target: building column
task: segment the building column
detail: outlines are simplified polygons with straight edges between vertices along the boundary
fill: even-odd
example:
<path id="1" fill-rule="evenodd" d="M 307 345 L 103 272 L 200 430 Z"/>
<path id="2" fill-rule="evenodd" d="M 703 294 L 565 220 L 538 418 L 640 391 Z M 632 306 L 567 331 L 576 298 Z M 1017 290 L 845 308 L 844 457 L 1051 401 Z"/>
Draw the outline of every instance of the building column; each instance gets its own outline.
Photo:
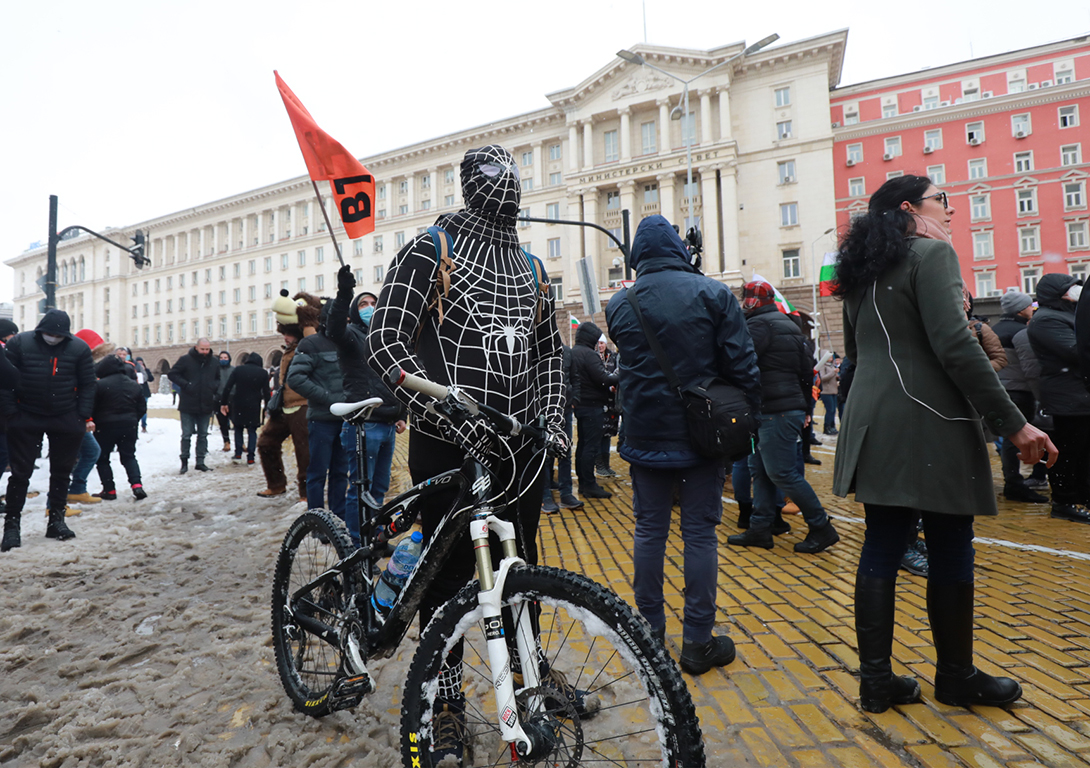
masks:
<path id="1" fill-rule="evenodd" d="M 660 214 L 664 216 L 671 224 L 678 223 L 675 196 L 675 177 L 673 173 L 660 175 L 656 177 L 659 185 L 660 209 Z"/>
<path id="2" fill-rule="evenodd" d="M 701 229 L 703 240 L 703 260 L 705 272 L 716 271 L 723 272 L 723 260 L 719 242 L 720 208 L 717 186 L 717 172 L 719 165 L 700 169 L 703 219 Z"/>
<path id="3" fill-rule="evenodd" d="M 415 174 L 405 175 L 407 182 L 407 196 L 406 200 L 408 215 L 411 215 L 415 213 L 415 187 L 416 179 Z"/>
<path id="4" fill-rule="evenodd" d="M 533 167 L 534 189 L 537 190 L 542 189 L 545 185 L 545 177 L 543 155 L 542 147 L 544 143 L 540 140 L 532 142 Z"/>
<path id="5" fill-rule="evenodd" d="M 199 254 L 199 258 L 204 258 L 206 251 L 207 234 L 206 236 L 207 226 L 202 226 L 199 230 L 198 242 Z"/>
<path id="6" fill-rule="evenodd" d="M 700 137 L 701 145 L 706 146 L 710 145 L 713 141 L 713 130 L 711 110 L 711 101 L 712 89 L 704 89 L 699 92 L 700 104 L 700 120 L 701 126 Z"/>
<path id="7" fill-rule="evenodd" d="M 589 170 L 593 168 L 593 128 L 591 119 L 586 119 L 583 123 L 583 168 Z"/>
<path id="8" fill-rule="evenodd" d="M 631 128 L 630 124 L 631 112 L 630 108 L 625 107 L 619 111 L 620 115 L 620 158 L 623 163 L 632 159 L 631 143 Z"/>
<path id="9" fill-rule="evenodd" d="M 720 179 L 721 194 L 720 207 L 723 225 L 723 242 L 722 247 L 724 267 L 724 272 L 741 272 L 742 267 L 739 248 L 738 213 L 736 163 L 730 162 L 721 170 Z"/>
<path id="10" fill-rule="evenodd" d="M 259 211 L 255 217 L 255 225 L 256 231 L 251 241 L 252 243 L 256 238 L 256 245 L 260 245 L 264 240 L 264 232 L 267 227 L 266 211 Z"/>
<path id="11" fill-rule="evenodd" d="M 578 122 L 571 122 L 568 126 L 569 131 L 568 162 L 568 167 L 570 172 L 574 173 L 579 170 L 579 147 Z"/>
<path id="12" fill-rule="evenodd" d="M 602 279 L 606 277 L 603 270 L 601 254 L 603 237 L 594 229 L 587 227 L 581 227 L 585 241 L 584 250 L 584 255 L 590 259 L 599 286 L 605 285 Z M 583 192 L 584 221 L 600 225 L 598 218 L 598 190 L 594 188 Z"/>
<path id="13" fill-rule="evenodd" d="M 720 127 L 719 136 L 720 140 L 730 140 L 733 136 L 729 87 L 723 87 L 718 90 L 719 96 L 719 119 Z"/>
<path id="14" fill-rule="evenodd" d="M 242 218 L 241 231 L 242 240 L 244 249 L 249 248 L 252 244 L 252 233 L 251 218 L 249 214 L 245 214 Z"/>
<path id="15" fill-rule="evenodd" d="M 659 109 L 658 127 L 659 135 L 658 153 L 663 153 L 671 151 L 669 110 L 669 101 L 666 99 L 661 99 L 656 102 Z"/>
<path id="16" fill-rule="evenodd" d="M 217 222 L 212 225 L 213 231 L 213 252 L 216 256 L 221 252 L 223 244 L 222 239 L 222 222 Z"/>
<path id="17" fill-rule="evenodd" d="M 584 220 L 583 207 L 584 197 L 582 193 L 573 193 L 569 195 L 570 200 L 568 213 L 570 218 L 577 220 Z M 578 233 L 569 239 L 569 243 L 574 238 L 574 260 L 576 261 L 584 257 L 586 253 L 584 239 L 584 233 L 587 227 L 578 227 Z"/>
<path id="18" fill-rule="evenodd" d="M 619 184 L 621 199 L 621 210 L 628 209 L 630 212 L 630 231 L 633 236 L 640 219 L 640 213 L 636 202 L 637 198 L 636 191 L 637 183 L 633 180 L 626 180 Z"/>

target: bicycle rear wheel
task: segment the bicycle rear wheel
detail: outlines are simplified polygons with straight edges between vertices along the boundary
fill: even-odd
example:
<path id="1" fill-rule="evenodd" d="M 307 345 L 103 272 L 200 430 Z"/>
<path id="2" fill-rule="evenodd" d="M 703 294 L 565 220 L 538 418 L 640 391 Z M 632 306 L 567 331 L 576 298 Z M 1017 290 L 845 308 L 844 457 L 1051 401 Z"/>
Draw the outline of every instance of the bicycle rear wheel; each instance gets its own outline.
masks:
<path id="1" fill-rule="evenodd" d="M 577 574 L 546 567 L 528 566 L 512 568 L 505 583 L 503 605 L 515 618 L 538 610 L 539 644 L 543 670 L 563 673 L 534 690 L 517 695 L 523 728 L 548 735 L 548 753 L 517 762 L 521 766 L 678 766 L 697 768 L 705 765 L 702 735 L 689 692 L 674 661 L 650 633 L 648 625 L 611 591 Z M 450 734 L 455 732 L 463 750 L 461 766 L 490 766 L 511 761 L 510 745 L 500 738 L 477 585 L 475 580 L 439 610 L 424 632 L 408 674 L 402 706 L 402 752 L 405 766 L 437 766 L 450 746 Z M 453 731 L 448 723 L 453 709 L 461 722 Z M 444 659 L 455 659 L 455 668 L 444 668 Z M 442 715 L 433 719 L 437 698 Z M 516 674 L 516 692 L 522 686 Z"/>
<path id="2" fill-rule="evenodd" d="M 350 540 L 342 524 L 326 510 L 313 510 L 302 514 L 289 528 L 280 550 L 273 579 L 272 602 L 272 637 L 278 672 L 286 692 L 298 711 L 318 718 L 334 710 L 330 694 L 341 666 L 341 648 L 302 627 L 299 620 L 305 617 L 339 632 L 343 629 L 345 615 L 352 599 L 360 587 L 360 574 L 354 569 L 294 598 L 294 594 L 353 551 Z"/>

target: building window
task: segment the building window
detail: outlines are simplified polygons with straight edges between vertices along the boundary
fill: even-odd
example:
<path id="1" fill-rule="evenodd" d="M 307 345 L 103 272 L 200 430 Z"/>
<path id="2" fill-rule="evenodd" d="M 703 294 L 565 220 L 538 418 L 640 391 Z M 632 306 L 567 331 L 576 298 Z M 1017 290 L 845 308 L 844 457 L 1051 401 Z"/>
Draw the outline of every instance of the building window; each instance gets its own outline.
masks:
<path id="1" fill-rule="evenodd" d="M 945 185 L 945 166 L 941 164 L 940 165 L 928 166 L 927 169 L 927 174 L 933 184 L 937 186 Z"/>
<path id="2" fill-rule="evenodd" d="M 306 266 L 306 251 L 304 250 L 298 252 L 297 261 L 297 266 L 302 267 Z"/>
<path id="3" fill-rule="evenodd" d="M 1080 280 L 1085 284 L 1090 276 L 1090 263 L 1085 262 L 1069 264 L 1071 276 L 1075 277 Z"/>
<path id="4" fill-rule="evenodd" d="M 657 140 L 656 123 L 653 121 L 641 123 L 641 142 L 642 154 L 652 154 L 657 152 Z"/>
<path id="5" fill-rule="evenodd" d="M 1078 117 L 1078 105 L 1068 106 L 1060 107 L 1058 111 L 1059 123 L 1059 128 L 1068 128 L 1077 126 L 1079 124 Z"/>
<path id="6" fill-rule="evenodd" d="M 549 175 L 549 186 L 560 186 L 563 182 L 563 177 L 562 172 L 551 172 Z M 451 196 L 451 201 L 453 204 L 453 196 Z"/>
<path id="7" fill-rule="evenodd" d="M 408 193 L 408 180 L 404 179 L 399 182 L 399 194 L 403 195 Z"/>
<path id="8" fill-rule="evenodd" d="M 923 97 L 922 104 L 924 110 L 931 110 L 939 107 L 940 101 L 938 96 Z"/>
<path id="9" fill-rule="evenodd" d="M 521 153 L 521 166 L 524 167 L 533 166 L 533 151 L 525 151 Z"/>
<path id="10" fill-rule="evenodd" d="M 690 111 L 687 116 L 683 116 L 681 123 L 682 146 L 688 146 L 696 144 L 696 126 L 695 111 Z"/>
<path id="11" fill-rule="evenodd" d="M 975 260 L 990 259 L 994 257 L 993 240 L 993 236 L 991 231 L 973 232 L 973 252 Z"/>
<path id="12" fill-rule="evenodd" d="M 307 290 L 306 285 L 306 278 L 304 277 L 302 278 L 298 278 L 297 285 L 297 291 L 301 292 L 305 292 Z"/>
<path id="13" fill-rule="evenodd" d="M 963 85 L 962 102 L 971 102 L 979 99 L 979 89 L 974 85 Z"/>
<path id="14" fill-rule="evenodd" d="M 281 269 L 285 270 L 289 268 L 289 254 L 285 253 L 281 255 Z"/>
<path id="15" fill-rule="evenodd" d="M 445 172 L 445 183 L 450 184 L 454 183 L 455 179 L 455 173 L 453 169 L 447 169 Z"/>
<path id="16" fill-rule="evenodd" d="M 777 108 L 790 106 L 791 102 L 790 87 L 786 86 L 774 90 L 775 105 Z"/>
<path id="17" fill-rule="evenodd" d="M 377 186 L 376 191 L 376 195 L 378 200 L 386 200 L 386 184 L 381 184 Z"/>
<path id="18" fill-rule="evenodd" d="M 687 183 L 683 184 L 683 196 L 685 199 L 694 198 L 698 198 L 700 191 L 699 187 L 700 181 L 695 179 L 691 184 Z"/>
<path id="19" fill-rule="evenodd" d="M 610 233 L 617 240 L 609 239 L 607 242 L 607 248 L 614 249 L 618 248 L 617 241 L 623 241 L 623 231 L 621 227 L 614 228 L 608 228 Z"/>
<path id="20" fill-rule="evenodd" d="M 324 263 L 324 247 L 316 247 L 315 252 L 315 263 L 320 264 Z"/>
<path id="21" fill-rule="evenodd" d="M 865 179 L 862 177 L 850 178 L 848 183 L 849 187 L 849 196 L 856 197 L 865 195 Z"/>
<path id="22" fill-rule="evenodd" d="M 966 124 L 966 141 L 971 145 L 976 145 L 983 142 L 985 138 L 984 123 L 982 122 L 974 122 Z"/>
<path id="23" fill-rule="evenodd" d="M 1036 188 L 1030 188 L 1028 189 L 1021 189 L 1017 190 L 1017 209 L 1019 215 L 1025 215 L 1032 214 L 1037 212 L 1036 195 Z"/>
<path id="24" fill-rule="evenodd" d="M 891 171 L 886 174 L 886 178 L 887 180 L 900 177 L 904 175 L 904 173 L 901 169 L 896 171 Z"/>
<path id="25" fill-rule="evenodd" d="M 219 280 L 226 280 L 226 265 L 221 265 L 218 270 Z"/>
<path id="26" fill-rule="evenodd" d="M 1025 80 L 1021 78 L 1008 80 L 1008 93 L 1020 93 L 1025 91 Z"/>
<path id="27" fill-rule="evenodd" d="M 281 282 L 281 290 L 285 291 L 289 290 L 289 281 L 285 280 L 284 280 L 282 281 Z"/>
<path id="28" fill-rule="evenodd" d="M 210 292 L 205 294 L 205 307 L 208 308 L 212 307 L 212 295 Z"/>
<path id="29" fill-rule="evenodd" d="M 557 161 L 562 159 L 562 148 L 561 144 L 557 143 L 549 146 L 549 161 Z"/>
<path id="30" fill-rule="evenodd" d="M 987 178 L 987 158 L 978 158 L 970 160 L 968 164 L 969 178 L 970 180 Z"/>
<path id="31" fill-rule="evenodd" d="M 862 163 L 863 159 L 863 145 L 860 143 L 847 145 L 847 161 L 852 164 Z"/>
<path id="32" fill-rule="evenodd" d="M 614 162 L 619 159 L 618 138 L 618 132 L 615 130 L 604 132 L 604 162 Z"/>
<path id="33" fill-rule="evenodd" d="M 267 273 L 272 271 L 272 257 L 267 255 L 264 259 L 264 271 Z"/>
<path id="34" fill-rule="evenodd" d="M 248 300 L 252 302 L 256 300 L 256 286 L 252 285 L 248 287 Z"/>
<path id="35" fill-rule="evenodd" d="M 844 117 L 844 126 L 853 125 L 859 123 L 859 115 L 856 107 L 851 111 L 845 110 Z"/>
<path id="36" fill-rule="evenodd" d="M 990 197 L 988 194 L 971 196 L 970 201 L 971 209 L 971 220 L 973 221 L 990 219 Z"/>
<path id="37" fill-rule="evenodd" d="M 453 194 L 449 194 L 444 197 L 444 207 L 453 207 L 455 204 L 455 197 Z"/>
<path id="38" fill-rule="evenodd" d="M 561 242 L 560 238 L 551 238 L 547 240 L 547 254 L 548 258 L 559 258 L 561 255 Z"/>
<path id="39" fill-rule="evenodd" d="M 1033 170 L 1033 166 L 1032 151 L 1014 153 L 1014 169 L 1016 173 L 1028 172 Z"/>
<path id="40" fill-rule="evenodd" d="M 942 148 L 942 133 L 941 129 L 926 130 L 924 134 L 925 140 L 925 148 L 934 151 Z"/>
<path id="41" fill-rule="evenodd" d="M 527 207 L 520 210 L 518 216 L 518 228 L 525 228 L 529 227 L 531 223 L 527 219 L 532 216 L 531 209 Z"/>
<path id="42" fill-rule="evenodd" d="M 887 104 L 882 106 L 882 118 L 891 118 L 897 116 L 898 112 L 897 104 Z"/>
<path id="43" fill-rule="evenodd" d="M 233 291 L 233 300 L 237 305 L 241 300 L 241 289 L 236 287 Z"/>
<path id="44" fill-rule="evenodd" d="M 221 316 L 219 319 L 219 332 L 220 338 L 226 338 L 227 334 L 227 320 L 226 316 Z M 212 322 L 209 318 L 209 335 L 211 335 L 211 326 Z"/>
<path id="45" fill-rule="evenodd" d="M 607 191 L 606 196 L 606 210 L 619 210 L 621 206 L 621 199 L 619 191 Z"/>
<path id="46" fill-rule="evenodd" d="M 1075 250 L 1086 249 L 1088 244 L 1087 235 L 1087 222 L 1083 221 L 1077 222 L 1068 222 L 1066 226 L 1067 232 L 1069 250 Z"/>
<path id="47" fill-rule="evenodd" d="M 258 332 L 258 328 L 257 313 L 252 311 L 249 315 L 249 329 L 250 333 L 255 334 Z"/>
<path id="48" fill-rule="evenodd" d="M 788 279 L 801 277 L 801 259 L 799 249 L 789 249 L 782 252 L 783 278 Z"/>
<path id="49" fill-rule="evenodd" d="M 993 295 L 995 291 L 995 272 L 978 272 L 975 277 L 975 295 L 978 297 L 985 297 Z"/>
<path id="50" fill-rule="evenodd" d="M 383 253 L 383 235 L 375 235 L 373 239 L 373 253 Z"/>
<path id="51" fill-rule="evenodd" d="M 1066 145 L 1061 147 L 1061 165 L 1066 166 L 1075 165 L 1081 162 L 1081 144 L 1074 144 L 1072 145 Z"/>
<path id="52" fill-rule="evenodd" d="M 523 180 L 524 188 L 527 192 L 533 189 L 533 178 Z M 426 200 L 422 200 L 420 203 L 420 210 L 424 211 L 430 209 L 430 199 Z"/>
<path id="53" fill-rule="evenodd" d="M 659 201 L 659 191 L 657 183 L 644 184 L 644 192 L 643 201 L 645 205 L 652 204 L 657 204 Z"/>
<path id="54" fill-rule="evenodd" d="M 405 245 L 405 233 L 402 231 L 398 232 L 395 232 L 395 248 L 399 250 Z"/>
<path id="55" fill-rule="evenodd" d="M 1037 284 L 1041 276 L 1041 267 L 1026 267 L 1021 269 L 1021 273 L 1022 291 L 1031 295 L 1035 295 Z"/>
<path id="56" fill-rule="evenodd" d="M 256 260 L 252 259 L 248 261 L 248 274 L 252 276 L 252 275 L 256 275 L 257 271 Z"/>
<path id="57" fill-rule="evenodd" d="M 560 216 L 559 209 L 559 203 L 549 203 L 546 207 L 546 218 L 552 220 L 559 220 Z"/>
<path id="58" fill-rule="evenodd" d="M 901 145 L 901 140 L 899 136 L 885 138 L 884 143 L 884 156 L 890 158 L 899 156 L 902 154 Z"/>
<path id="59" fill-rule="evenodd" d="M 399 207 L 399 215 L 408 215 L 408 204 L 400 204 Z"/>
<path id="60" fill-rule="evenodd" d="M 375 265 L 373 270 L 374 280 L 375 283 L 380 284 L 382 283 L 384 276 L 384 265 Z"/>
<path id="61" fill-rule="evenodd" d="M 1023 227 L 1019 229 L 1019 252 L 1021 255 L 1039 253 L 1039 231 L 1037 227 Z"/>
<path id="62" fill-rule="evenodd" d="M 1073 83 L 1073 70 L 1065 68 L 1063 69 L 1056 69 L 1054 78 L 1057 85 Z"/>
<path id="63" fill-rule="evenodd" d="M 1086 207 L 1085 188 L 1085 183 L 1080 181 L 1064 183 L 1064 205 L 1065 209 L 1077 209 Z"/>
<path id="64" fill-rule="evenodd" d="M 551 296 L 555 302 L 563 303 L 564 298 L 563 283 L 562 276 L 550 277 L 550 284 Z"/>
<path id="65" fill-rule="evenodd" d="M 431 184 L 430 181 L 430 173 L 421 177 L 420 181 L 420 185 L 422 189 L 430 189 Z"/>
<path id="66" fill-rule="evenodd" d="M 353 273 L 357 284 L 358 285 L 362 284 L 363 280 L 363 272 L 362 268 L 356 268 Z"/>
<path id="67" fill-rule="evenodd" d="M 797 178 L 794 159 L 777 163 L 779 184 L 783 184 L 795 182 Z"/>
<path id="68" fill-rule="evenodd" d="M 324 291 L 324 275 L 320 274 L 315 277 L 315 290 L 319 292 Z"/>
<path id="69" fill-rule="evenodd" d="M 792 138 L 792 121 L 788 120 L 784 121 L 776 122 L 777 139 L 782 140 Z"/>
<path id="70" fill-rule="evenodd" d="M 780 204 L 781 220 L 781 226 L 785 227 L 798 225 L 798 205 L 796 202 Z"/>
<path id="71" fill-rule="evenodd" d="M 1022 114 L 1012 115 L 1011 122 L 1012 135 L 1016 138 L 1022 138 L 1028 136 L 1032 132 L 1030 116 L 1027 112 Z"/>
<path id="72" fill-rule="evenodd" d="M 525 177 L 520 179 L 521 187 L 523 192 L 528 192 L 533 190 L 534 185 L 533 183 L 534 181 L 532 177 Z"/>
<path id="73" fill-rule="evenodd" d="M 226 290 L 220 290 L 218 297 L 220 306 L 226 306 Z"/>
<path id="74" fill-rule="evenodd" d="M 264 288 L 263 292 L 264 298 L 268 299 L 272 297 L 272 285 L 273 284 L 269 283 L 264 284 Z"/>

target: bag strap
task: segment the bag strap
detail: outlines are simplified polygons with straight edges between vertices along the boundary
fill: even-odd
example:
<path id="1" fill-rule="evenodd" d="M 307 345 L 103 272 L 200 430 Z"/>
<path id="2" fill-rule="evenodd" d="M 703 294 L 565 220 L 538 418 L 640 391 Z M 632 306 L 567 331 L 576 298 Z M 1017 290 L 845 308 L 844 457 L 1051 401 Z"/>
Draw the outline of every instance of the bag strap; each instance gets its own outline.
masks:
<path id="1" fill-rule="evenodd" d="M 544 298 L 547 293 L 549 284 L 545 275 L 545 271 L 544 266 L 540 259 L 532 254 L 524 248 L 520 248 L 529 262 L 537 293 L 536 300 L 536 322 L 540 324 L 542 317 L 542 307 Z"/>
<path id="2" fill-rule="evenodd" d="M 635 288 L 628 289 L 626 296 L 645 335 L 652 351 L 669 384 L 683 398 L 680 381 L 657 337 L 647 324 L 642 314 L 638 301 Z"/>
<path id="3" fill-rule="evenodd" d="M 453 239 L 442 227 L 434 226 L 428 226 L 427 231 L 432 240 L 436 254 L 435 297 L 429 306 L 429 310 L 433 307 L 437 308 L 438 319 L 440 326 L 444 319 L 442 299 L 449 297 L 450 285 L 450 274 L 456 268 L 452 259 L 453 247 Z"/>

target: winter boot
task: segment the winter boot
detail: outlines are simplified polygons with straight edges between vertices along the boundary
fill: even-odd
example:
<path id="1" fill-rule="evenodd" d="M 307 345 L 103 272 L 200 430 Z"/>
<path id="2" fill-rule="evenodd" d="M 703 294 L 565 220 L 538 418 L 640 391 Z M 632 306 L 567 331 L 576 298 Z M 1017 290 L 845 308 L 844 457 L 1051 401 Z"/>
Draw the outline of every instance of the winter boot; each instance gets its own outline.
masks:
<path id="1" fill-rule="evenodd" d="M 1018 502 L 1023 502 L 1035 504 L 1044 504 L 1049 502 L 1049 498 L 1034 491 L 1022 483 L 1009 483 L 1005 484 L 1003 494 L 1005 499 Z"/>
<path id="2" fill-rule="evenodd" d="M 752 502 L 738 502 L 739 512 L 737 523 L 738 528 L 744 530 L 749 528 L 750 519 L 752 512 L 753 506 Z"/>
<path id="3" fill-rule="evenodd" d="M 607 499 L 612 498 L 612 493 L 606 490 L 596 483 L 588 487 L 580 486 L 579 495 L 585 498 L 596 499 Z"/>
<path id="4" fill-rule="evenodd" d="M 782 535 L 791 532 L 791 527 L 783 518 L 781 510 L 777 510 L 773 522 L 771 529 L 773 535 Z"/>
<path id="5" fill-rule="evenodd" d="M 723 636 L 714 636 L 706 643 L 699 643 L 683 640 L 680 664 L 682 670 L 691 675 L 702 675 L 714 667 L 723 667 L 734 661 L 736 654 L 734 643 L 730 638 Z"/>
<path id="6" fill-rule="evenodd" d="M 752 528 L 747 528 L 744 533 L 728 536 L 728 544 L 734 546 L 757 547 L 768 549 L 772 549 L 774 545 L 771 529 L 767 528 L 760 530 Z"/>
<path id="7" fill-rule="evenodd" d="M 855 622 L 860 664 L 860 703 L 864 711 L 875 713 L 885 712 L 892 704 L 905 704 L 915 702 L 920 696 L 920 686 L 913 678 L 893 675 L 890 661 L 894 631 L 896 580 L 857 575 L 855 590 Z"/>
<path id="8" fill-rule="evenodd" d="M 188 469 L 188 458 L 181 458 L 181 465 L 179 474 L 183 475 L 187 473 Z"/>
<path id="9" fill-rule="evenodd" d="M 11 549 L 21 547 L 21 541 L 20 529 L 21 513 L 10 510 L 6 510 L 2 543 L 0 543 L 0 552 L 5 552 Z"/>
<path id="10" fill-rule="evenodd" d="M 595 473 L 597 477 L 610 478 L 616 477 L 617 473 L 610 468 L 608 455 L 600 455 L 596 458 L 595 467 Z"/>
<path id="11" fill-rule="evenodd" d="M 839 534 L 827 518 L 825 525 L 818 528 L 811 528 L 803 542 L 797 542 L 794 546 L 794 552 L 814 554 L 821 552 L 840 541 Z"/>
<path id="12" fill-rule="evenodd" d="M 951 706 L 1006 706 L 1021 698 L 1022 689 L 1017 681 L 1004 677 L 992 677 L 972 665 L 973 640 L 974 583 L 936 586 L 929 582 L 927 592 L 927 607 L 936 653 L 935 696 L 938 701 Z"/>
<path id="13" fill-rule="evenodd" d="M 50 509 L 45 536 L 48 538 L 53 538 L 64 541 L 75 538 L 76 534 L 68 528 L 65 522 L 65 511 L 62 507 L 61 509 Z"/>
<path id="14" fill-rule="evenodd" d="M 142 500 L 147 498 L 147 493 L 143 488 L 142 484 L 137 483 L 132 485 L 131 489 L 135 499 L 138 500 Z"/>

